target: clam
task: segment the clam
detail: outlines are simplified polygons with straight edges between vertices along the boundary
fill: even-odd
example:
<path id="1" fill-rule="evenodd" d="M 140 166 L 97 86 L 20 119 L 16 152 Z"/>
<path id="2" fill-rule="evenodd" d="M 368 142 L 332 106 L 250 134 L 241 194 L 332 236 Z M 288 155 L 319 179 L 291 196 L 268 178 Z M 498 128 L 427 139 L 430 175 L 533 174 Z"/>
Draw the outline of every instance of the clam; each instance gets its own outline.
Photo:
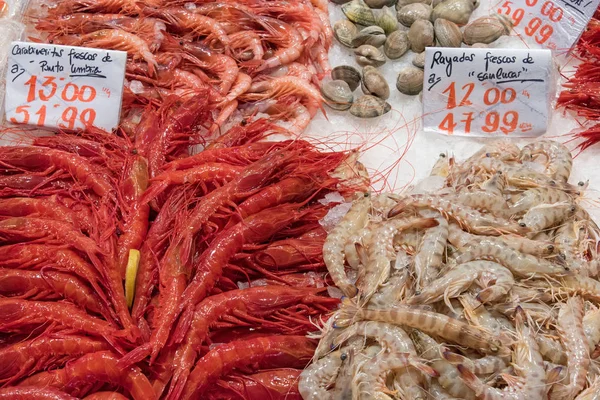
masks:
<path id="1" fill-rule="evenodd" d="M 374 8 L 379 9 L 385 6 L 390 6 L 394 5 L 395 1 L 396 0 L 364 0 L 367 5 L 371 8 Z"/>
<path id="2" fill-rule="evenodd" d="M 390 34 L 398 29 L 398 21 L 395 13 L 390 7 L 385 7 L 381 10 L 377 10 L 374 15 L 375 15 L 375 23 L 384 30 L 386 34 Z"/>
<path id="3" fill-rule="evenodd" d="M 463 36 L 463 40 L 466 44 L 471 45 L 475 43 L 479 43 L 488 44 L 493 42 L 503 35 L 508 35 L 512 27 L 512 23 L 506 19 L 500 18 L 496 15 L 491 15 L 493 16 L 482 17 L 475 20 L 468 24 L 464 29 Z"/>
<path id="4" fill-rule="evenodd" d="M 410 4 L 421 3 L 434 6 L 432 4 L 432 0 L 398 0 L 396 3 L 396 10 L 400 10 L 403 7 Z"/>
<path id="5" fill-rule="evenodd" d="M 412 64 L 417 67 L 423 69 L 425 65 L 425 52 L 421 52 L 423 53 L 416 54 L 414 58 L 413 59 Z"/>
<path id="6" fill-rule="evenodd" d="M 424 51 L 426 47 L 432 46 L 434 43 L 434 30 L 433 25 L 430 21 L 421 19 L 414 22 L 410 28 L 407 35 L 409 41 L 411 46 L 411 50 L 416 53 L 420 53 Z"/>
<path id="7" fill-rule="evenodd" d="M 370 45 L 362 45 L 355 49 L 354 52 L 356 56 L 356 60 L 359 65 L 364 66 L 368 65 L 378 67 L 385 64 L 386 60 L 385 55 L 379 50 L 375 47 Z"/>
<path id="8" fill-rule="evenodd" d="M 461 47 L 462 39 L 462 33 L 457 25 L 453 22 L 442 18 L 437 18 L 434 23 L 434 30 L 436 42 L 439 47 Z"/>
<path id="9" fill-rule="evenodd" d="M 467 24 L 472 13 L 478 4 L 470 0 L 446 0 L 434 7 L 430 20 L 434 21 L 441 17 L 459 25 L 463 25 Z"/>
<path id="10" fill-rule="evenodd" d="M 358 47 L 364 44 L 371 45 L 375 47 L 381 47 L 385 43 L 386 39 L 386 35 L 384 31 L 381 27 L 377 26 L 370 26 L 363 29 L 356 35 L 352 41 L 352 47 Z"/>
<path id="11" fill-rule="evenodd" d="M 411 95 L 416 95 L 422 91 L 423 87 L 424 71 L 421 69 L 414 66 L 408 65 L 401 69 L 397 78 L 396 86 L 399 91 L 404 94 Z"/>
<path id="12" fill-rule="evenodd" d="M 327 106 L 336 110 L 348 110 L 351 106 L 353 102 L 353 96 L 352 91 L 347 83 L 342 80 L 335 80 L 324 83 L 321 87 L 321 92 Z"/>
<path id="13" fill-rule="evenodd" d="M 334 67 L 331 74 L 333 80 L 342 80 L 346 82 L 352 92 L 360 85 L 361 79 L 361 75 L 359 71 L 355 68 L 351 66 L 345 65 Z"/>
<path id="14" fill-rule="evenodd" d="M 489 46 L 488 44 L 480 43 L 475 43 L 469 47 L 474 48 L 489 48 Z"/>
<path id="15" fill-rule="evenodd" d="M 385 78 L 380 71 L 375 68 L 370 66 L 366 66 L 363 70 L 363 77 L 361 85 L 362 91 L 366 94 L 375 96 L 385 100 L 389 99 L 390 91 L 389 86 Z"/>
<path id="16" fill-rule="evenodd" d="M 349 20 L 357 24 L 365 26 L 370 26 L 375 24 L 375 18 L 373 12 L 367 5 L 363 0 L 352 0 L 351 2 L 344 4 L 341 8 L 343 12 Z"/>
<path id="17" fill-rule="evenodd" d="M 351 22 L 347 20 L 341 20 L 334 23 L 333 29 L 334 35 L 340 43 L 347 47 L 352 47 L 352 42 L 355 37 L 358 33 L 357 27 Z"/>
<path id="18" fill-rule="evenodd" d="M 421 19 L 429 20 L 431 16 L 433 10 L 431 6 L 426 4 L 420 3 L 407 4 L 409 5 L 404 6 L 397 11 L 397 18 L 400 23 L 406 27 L 410 27 L 416 20 Z"/>
<path id="19" fill-rule="evenodd" d="M 352 0 L 329 0 L 332 2 L 336 4 L 344 4 Z"/>
<path id="20" fill-rule="evenodd" d="M 388 36 L 384 45 L 384 52 L 387 57 L 391 59 L 397 59 L 404 55 L 410 46 L 408 39 L 407 33 L 403 31 L 398 30 L 398 31 L 393 32 Z"/>
<path id="21" fill-rule="evenodd" d="M 350 113 L 355 116 L 361 118 L 372 118 L 380 116 L 385 114 L 391 110 L 391 105 L 384 100 L 374 96 L 368 95 L 364 95 L 355 101 L 350 108 Z"/>

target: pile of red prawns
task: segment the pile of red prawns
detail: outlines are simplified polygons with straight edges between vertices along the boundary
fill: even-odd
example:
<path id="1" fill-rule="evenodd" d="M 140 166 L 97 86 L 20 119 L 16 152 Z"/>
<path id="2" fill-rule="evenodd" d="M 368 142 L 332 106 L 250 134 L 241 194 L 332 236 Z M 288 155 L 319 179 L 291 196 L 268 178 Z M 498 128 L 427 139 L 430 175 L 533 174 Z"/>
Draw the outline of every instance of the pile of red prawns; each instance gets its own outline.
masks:
<path id="1" fill-rule="evenodd" d="M 0 385 L 0 399 L 298 399 L 297 376 L 312 357 L 316 343 L 305 335 L 315 330 L 314 323 L 337 306 L 339 300 L 328 297 L 322 247 L 326 234 L 319 222 L 334 204 L 322 200 L 327 193 L 336 191 L 347 197 L 366 182 L 347 184 L 342 180 L 354 176 L 353 155 L 321 151 L 303 140 L 268 141 L 271 135 L 285 133 L 264 119 L 244 120 L 216 138 L 210 136 L 212 108 L 205 92 L 184 101 L 176 97 L 167 98 L 159 109 L 149 105 L 132 136 L 121 130 L 111 133 L 96 130 L 39 137 L 23 135 L 24 146 L 0 147 Z M 130 250 L 141 251 L 133 307 L 128 309 L 123 284 Z"/>
<path id="2" fill-rule="evenodd" d="M 132 129 L 138 119 L 141 107 L 149 102 L 161 103 L 166 96 L 174 94 L 186 100 L 201 90 L 209 90 L 209 98 L 216 116 L 212 130 L 217 131 L 237 109 L 247 115 L 259 112 L 269 114 L 273 120 L 288 121 L 289 129 L 301 133 L 322 105 L 317 82 L 330 72 L 328 53 L 333 37 L 327 10 L 327 0 L 168 0 L 60 0 L 48 2 L 47 15 L 36 19 L 36 29 L 46 34 L 43 39 L 49 43 L 128 51 L 128 57 L 122 119 L 125 129 Z"/>
<path id="3" fill-rule="evenodd" d="M 578 64 L 574 75 L 563 85 L 565 89 L 561 92 L 556 105 L 568 110 L 574 112 L 576 116 L 582 117 L 583 129 L 577 129 L 573 134 L 577 139 L 582 139 L 578 144 L 579 149 L 584 150 L 600 141 L 600 14 L 600 8 L 594 15 L 574 48 L 573 54 L 582 62 Z"/>

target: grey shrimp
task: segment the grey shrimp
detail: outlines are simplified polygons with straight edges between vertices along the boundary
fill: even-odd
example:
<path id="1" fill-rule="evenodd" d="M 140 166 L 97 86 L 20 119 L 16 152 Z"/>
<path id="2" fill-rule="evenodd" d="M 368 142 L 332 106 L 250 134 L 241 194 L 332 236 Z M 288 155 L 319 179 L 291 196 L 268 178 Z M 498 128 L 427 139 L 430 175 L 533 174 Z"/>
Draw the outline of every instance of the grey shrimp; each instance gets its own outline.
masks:
<path id="1" fill-rule="evenodd" d="M 340 328 L 361 320 L 369 320 L 387 322 L 422 330 L 426 333 L 438 336 L 448 341 L 487 353 L 497 353 L 504 350 L 499 337 L 479 328 L 475 327 L 438 313 L 409 306 L 397 306 L 386 309 L 376 309 L 360 308 L 348 299 L 343 299 L 342 307 L 338 312 L 334 326 Z"/>
<path id="2" fill-rule="evenodd" d="M 429 386 L 428 393 L 429 391 L 429 399 L 434 400 L 459 400 L 459 399 L 450 395 L 439 383 L 434 381 Z"/>
<path id="3" fill-rule="evenodd" d="M 440 153 L 438 158 L 431 170 L 430 176 L 438 176 L 443 178 L 447 178 L 454 163 L 454 157 L 450 157 L 447 153 Z"/>
<path id="4" fill-rule="evenodd" d="M 475 393 L 459 378 L 457 369 L 447 361 L 439 357 L 443 350 L 443 345 L 439 343 L 428 335 L 418 330 L 414 330 L 411 334 L 421 357 L 431 362 L 431 366 L 439 373 L 438 382 L 448 394 L 457 398 L 468 400 L 475 400 Z"/>
<path id="5" fill-rule="evenodd" d="M 540 140 L 531 143 L 523 147 L 521 151 L 521 160 L 526 161 L 532 161 L 535 155 L 544 155 L 546 158 L 546 168 L 545 172 L 553 178 L 566 183 L 570 177 L 573 161 L 570 151 L 562 144 L 558 142 L 549 140 Z"/>
<path id="6" fill-rule="evenodd" d="M 491 400 L 509 399 L 522 400 L 541 400 L 546 398 L 546 374 L 542 357 L 540 353 L 531 328 L 525 325 L 523 313 L 519 312 L 517 315 L 516 325 L 519 338 L 513 345 L 514 351 L 514 362 L 518 367 L 516 370 L 523 379 L 521 380 L 516 380 L 504 390 L 497 389 L 486 384 L 482 381 L 470 370 L 465 365 L 459 364 L 457 368 L 463 381 L 472 388 L 480 399 Z"/>
<path id="7" fill-rule="evenodd" d="M 512 214 L 509 209 L 506 201 L 503 196 L 493 193 L 481 190 L 480 191 L 464 192 L 457 194 L 456 201 L 464 205 L 483 212 L 488 212 L 498 217 L 505 218 L 510 218 Z"/>
<path id="8" fill-rule="evenodd" d="M 567 353 L 567 363 L 569 374 L 569 380 L 568 384 L 556 384 L 550 394 L 550 399 L 573 399 L 582 390 L 586 383 L 586 379 L 590 361 L 588 342 L 584 332 L 583 323 L 584 312 L 583 305 L 583 301 L 581 297 L 576 296 L 568 299 L 561 307 L 559 312 L 557 329 L 562 342 Z"/>
<path id="9" fill-rule="evenodd" d="M 415 230 L 408 230 L 402 232 L 395 236 L 393 241 L 394 245 L 403 249 L 413 254 L 414 254 L 419 247 L 423 237 L 423 232 Z"/>
<path id="10" fill-rule="evenodd" d="M 369 241 L 366 245 L 367 249 L 367 262 L 360 271 L 356 285 L 359 291 L 361 305 L 367 303 L 373 294 L 377 291 L 378 287 L 386 281 L 390 273 L 390 260 L 394 259 L 393 238 L 397 232 L 407 229 L 414 228 L 424 229 L 437 225 L 437 221 L 432 218 L 407 218 L 405 219 L 394 219 L 383 221 L 377 224 L 369 236 Z"/>
<path id="11" fill-rule="evenodd" d="M 463 309 L 463 313 L 467 321 L 474 326 L 479 326 L 497 335 L 503 335 L 507 338 L 509 334 L 515 330 L 511 322 L 502 315 L 494 315 L 473 296 L 468 293 L 464 293 L 459 299 Z"/>
<path id="12" fill-rule="evenodd" d="M 543 173 L 535 171 L 522 165 L 511 165 L 495 159 L 490 158 L 486 158 L 479 161 L 476 166 L 484 171 L 492 173 L 500 171 L 506 176 L 508 183 L 512 186 L 523 189 L 540 187 L 557 188 L 573 193 L 578 193 L 580 188 L 565 182 L 558 182 L 551 177 Z"/>
<path id="13" fill-rule="evenodd" d="M 483 303 L 493 301 L 505 295 L 510 289 L 514 283 L 513 277 L 510 271 L 506 268 L 497 263 L 489 261 L 473 261 L 458 265 L 447 272 L 441 277 L 432 282 L 419 293 L 408 300 L 408 304 L 428 304 L 436 302 L 443 299 L 447 305 L 450 298 L 458 297 L 461 293 L 465 291 L 475 282 L 483 288 L 477 295 L 477 299 Z"/>
<path id="14" fill-rule="evenodd" d="M 450 243 L 459 249 L 464 250 L 471 242 L 478 240 L 484 240 L 504 244 L 517 251 L 528 254 L 540 257 L 551 255 L 555 250 L 555 245 L 550 242 L 529 239 L 518 235 L 510 234 L 506 234 L 498 237 L 494 236 L 483 236 L 470 234 L 464 231 L 456 224 L 449 224 L 449 234 L 448 239 Z"/>
<path id="15" fill-rule="evenodd" d="M 559 202 L 561 203 L 547 204 L 543 204 L 535 206 L 529 209 L 519 221 L 519 225 L 530 229 L 530 237 L 535 235 L 536 233 L 558 225 L 574 214 L 576 210 L 576 208 L 574 204 L 570 202 Z"/>
<path id="16" fill-rule="evenodd" d="M 516 233 L 520 234 L 527 233 L 528 229 L 522 227 L 512 221 L 506 219 L 498 218 L 488 214 L 484 214 L 472 208 L 457 204 L 456 200 L 453 196 L 411 195 L 402 199 L 389 213 L 390 218 L 402 212 L 407 206 L 432 208 L 455 219 L 460 225 L 472 233 L 484 235 L 499 235 L 502 233 Z"/>
<path id="17" fill-rule="evenodd" d="M 435 216 L 438 225 L 434 227 L 427 229 L 424 234 L 420 247 L 414 259 L 414 271 L 416 279 L 415 285 L 417 290 L 426 285 L 436 277 L 442 266 L 444 253 L 445 253 L 448 236 L 448 221 L 437 212 L 424 213 L 424 216 Z"/>
<path id="18" fill-rule="evenodd" d="M 397 370 L 411 366 L 430 376 L 436 377 L 438 374 L 434 369 L 427 365 L 417 358 L 405 353 L 381 353 L 372 360 L 363 363 L 355 374 L 353 385 L 353 389 L 358 395 L 358 400 L 369 400 L 373 399 L 380 400 L 392 400 L 392 398 L 385 393 L 389 391 L 386 385 L 387 374 L 392 371 Z"/>
<path id="19" fill-rule="evenodd" d="M 353 393 L 352 392 L 352 383 L 355 367 L 356 358 L 355 355 L 363 349 L 364 341 L 360 338 L 355 337 L 347 343 L 344 347 L 340 349 L 342 364 L 340 368 L 335 382 L 335 386 L 331 391 L 332 400 L 352 400 Z"/>
<path id="20" fill-rule="evenodd" d="M 314 362 L 299 375 L 298 388 L 301 395 L 305 400 L 333 400 L 331 393 L 327 390 L 335 381 L 342 363 L 341 353 L 339 350 L 329 353 L 324 357 Z"/>
<path id="21" fill-rule="evenodd" d="M 575 400 L 600 400 L 600 377 L 596 377 L 589 387 L 578 395 Z"/>
<path id="22" fill-rule="evenodd" d="M 600 309 L 593 309 L 586 312 L 583 321 L 583 326 L 584 332 L 588 342 L 588 346 L 590 353 L 593 353 L 596 348 L 600 342 Z"/>
<path id="23" fill-rule="evenodd" d="M 475 260 L 488 260 L 496 262 L 508 268 L 513 274 L 525 277 L 529 277 L 541 274 L 550 275 L 565 275 L 567 271 L 566 267 L 551 262 L 547 260 L 519 252 L 513 249 L 507 245 L 498 241 L 484 240 L 472 241 L 471 246 L 467 246 L 467 250 L 457 257 L 456 263 L 459 264 Z"/>
<path id="24" fill-rule="evenodd" d="M 544 187 L 542 188 L 532 188 L 510 198 L 512 203 L 509 211 L 513 214 L 520 214 L 535 206 L 542 204 L 552 204 L 562 202 L 569 202 L 573 201 L 573 197 L 561 189 Z"/>
<path id="25" fill-rule="evenodd" d="M 337 341 L 341 343 L 352 337 L 360 337 L 371 338 L 375 340 L 382 346 L 383 350 L 388 352 L 390 355 L 395 354 L 404 353 L 416 361 L 417 355 L 412 341 L 405 331 L 398 326 L 383 322 L 366 321 L 356 323 L 345 329 L 343 333 L 338 337 Z M 405 388 L 405 395 L 409 396 L 413 395 L 417 395 L 421 393 L 421 387 L 417 387 L 425 384 L 425 378 L 420 370 L 410 365 L 397 373 L 395 382 L 402 386 L 407 382 L 412 382 L 412 387 Z M 415 385 L 415 383 L 420 383 L 420 385 Z"/>
<path id="26" fill-rule="evenodd" d="M 367 306 L 371 308 L 385 308 L 398 302 L 407 295 L 409 288 L 407 284 L 409 277 L 409 273 L 407 267 L 400 270 L 393 270 L 389 278 L 371 298 Z"/>
<path id="27" fill-rule="evenodd" d="M 546 335 L 542 334 L 537 336 L 536 340 L 538 344 L 540 352 L 544 357 L 553 363 L 561 365 L 567 365 L 568 360 L 567 355 L 564 350 L 562 344 L 558 340 Z"/>
<path id="28" fill-rule="evenodd" d="M 497 172 L 490 178 L 479 185 L 481 190 L 482 191 L 488 193 L 493 194 L 500 197 L 504 196 L 504 192 L 508 183 L 506 178 L 501 171 Z"/>
<path id="29" fill-rule="evenodd" d="M 507 364 L 502 358 L 495 356 L 486 356 L 476 359 L 471 359 L 456 353 L 452 353 L 447 349 L 443 349 L 442 354 L 443 358 L 452 364 L 455 365 L 461 364 L 469 369 L 476 375 L 487 375 L 503 371 L 507 368 Z"/>
<path id="30" fill-rule="evenodd" d="M 335 228 L 329 233 L 323 247 L 323 258 L 329 273 L 335 284 L 346 296 L 352 297 L 357 294 L 357 290 L 345 273 L 344 264 L 344 246 L 350 236 L 357 232 L 366 225 L 369 212 L 371 205 L 371 198 L 369 194 L 365 194 L 364 197 L 354 201 L 350 209 Z"/>

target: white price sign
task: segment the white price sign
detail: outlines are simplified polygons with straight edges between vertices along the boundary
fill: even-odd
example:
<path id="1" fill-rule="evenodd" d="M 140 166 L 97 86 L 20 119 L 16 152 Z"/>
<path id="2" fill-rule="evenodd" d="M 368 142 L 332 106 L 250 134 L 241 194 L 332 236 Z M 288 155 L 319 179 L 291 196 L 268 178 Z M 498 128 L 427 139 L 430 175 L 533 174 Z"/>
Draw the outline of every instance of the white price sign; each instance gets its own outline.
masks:
<path id="1" fill-rule="evenodd" d="M 11 46 L 8 58 L 5 105 L 6 119 L 14 124 L 25 124 L 66 129 L 80 129 L 90 125 L 109 131 L 117 127 L 119 122 L 126 60 L 127 56 L 126 52 L 24 42 L 14 42 Z"/>
<path id="2" fill-rule="evenodd" d="M 536 43 L 550 49 L 562 51 L 568 51 L 577 40 L 586 27 L 597 8 L 600 0 L 501 0 L 494 7 L 498 13 L 511 17 L 514 22 L 514 31 L 526 42 Z"/>
<path id="3" fill-rule="evenodd" d="M 530 137 L 543 134 L 546 130 L 553 91 L 550 84 L 553 64 L 550 50 L 487 49 L 483 48 L 427 48 L 423 94 L 423 122 L 424 130 L 442 133 L 450 135 L 481 136 L 485 137 L 494 136 Z"/>

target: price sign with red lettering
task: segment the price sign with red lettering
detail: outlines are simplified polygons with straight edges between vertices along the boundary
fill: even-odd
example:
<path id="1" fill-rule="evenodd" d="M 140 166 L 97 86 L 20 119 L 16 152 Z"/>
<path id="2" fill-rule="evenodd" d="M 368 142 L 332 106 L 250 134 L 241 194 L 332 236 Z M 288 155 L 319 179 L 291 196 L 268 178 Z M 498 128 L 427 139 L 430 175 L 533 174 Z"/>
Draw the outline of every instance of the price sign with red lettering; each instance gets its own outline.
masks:
<path id="1" fill-rule="evenodd" d="M 23 42 L 14 42 L 10 49 L 7 67 L 5 110 L 7 121 L 17 124 L 24 124 L 73 130 L 93 126 L 109 131 L 117 127 L 119 121 L 126 60 L 126 52 Z"/>
<path id="2" fill-rule="evenodd" d="M 424 130 L 454 135 L 488 137 L 493 136 L 529 137 L 542 135 L 546 131 L 553 93 L 552 76 L 553 63 L 550 50 L 485 49 L 481 48 L 427 48 L 423 94 L 423 122 Z"/>
<path id="3" fill-rule="evenodd" d="M 501 0 L 493 8 L 497 13 L 509 16 L 514 21 L 514 31 L 526 42 L 537 44 L 549 49 L 566 51 L 570 49 L 577 40 L 587 25 L 597 8 L 600 0 Z"/>

